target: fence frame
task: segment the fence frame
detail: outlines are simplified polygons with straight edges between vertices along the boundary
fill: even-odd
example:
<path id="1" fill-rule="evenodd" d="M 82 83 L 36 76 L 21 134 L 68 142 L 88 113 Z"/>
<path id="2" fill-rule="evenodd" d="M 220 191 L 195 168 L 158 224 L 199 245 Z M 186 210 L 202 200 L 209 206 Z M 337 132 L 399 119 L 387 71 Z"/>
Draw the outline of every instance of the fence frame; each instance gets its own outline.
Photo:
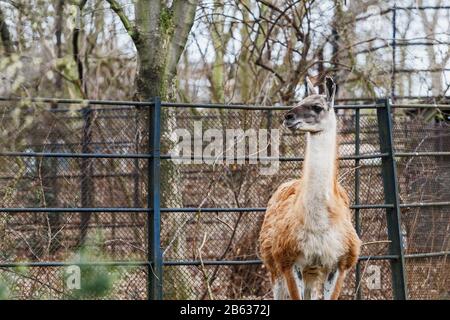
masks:
<path id="1" fill-rule="evenodd" d="M 359 209 L 385 208 L 386 212 L 386 220 L 388 229 L 389 255 L 372 256 L 368 257 L 361 256 L 358 261 L 371 260 L 389 260 L 391 265 L 392 287 L 394 300 L 406 300 L 408 297 L 405 267 L 405 256 L 402 242 L 401 223 L 401 207 L 424 207 L 428 205 L 449 205 L 450 203 L 434 203 L 424 204 L 420 203 L 400 204 L 395 156 L 423 156 L 431 154 L 449 155 L 445 152 L 425 153 L 395 153 L 393 144 L 392 115 L 392 104 L 389 98 L 377 99 L 376 104 L 348 105 L 336 106 L 336 109 L 354 109 L 358 121 L 356 126 L 357 136 L 355 140 L 355 155 L 348 157 L 340 157 L 340 159 L 354 159 L 357 164 L 360 159 L 375 158 L 381 158 L 381 164 L 385 203 L 377 205 L 361 205 L 355 192 L 356 203 L 351 208 L 355 210 L 357 232 L 360 233 L 359 220 Z M 360 119 L 359 114 L 361 109 L 375 109 L 377 113 L 377 120 L 379 131 L 380 153 L 371 155 L 359 155 L 359 149 Z M 241 105 L 203 104 L 195 104 L 162 102 L 160 107 L 191 107 L 227 109 L 260 110 L 288 110 L 291 108 L 283 106 L 274 108 Z M 223 265 L 260 264 L 261 260 L 237 261 L 167 261 L 161 260 L 163 266 L 212 265 Z M 161 212 L 252 212 L 256 211 L 264 212 L 266 208 L 161 208 Z M 359 261 L 356 272 L 357 283 L 361 278 Z M 407 255 L 406 258 L 419 258 L 428 254 Z M 300 157 L 296 158 L 279 159 L 283 161 L 304 160 Z M 355 191 L 359 189 L 359 182 L 355 174 Z M 173 158 L 169 155 L 161 155 L 161 159 L 166 160 Z M 420 105 L 424 107 L 439 107 L 436 105 Z M 359 299 L 361 291 L 357 288 L 356 294 Z M 449 105 L 438 105 L 442 108 L 449 108 Z M 436 255 L 447 254 L 447 251 L 442 253 L 432 253 Z M 406 105 L 398 105 L 400 109 Z"/>
<path id="2" fill-rule="evenodd" d="M 148 109 L 149 123 L 148 152 L 152 155 L 148 160 L 148 189 L 147 193 L 148 201 L 148 207 L 150 210 L 147 215 L 148 219 L 147 225 L 148 231 L 148 244 L 147 248 L 148 260 L 148 297 L 153 300 L 161 300 L 163 297 L 163 260 L 162 256 L 160 235 L 161 231 L 161 217 L 160 213 L 161 203 L 160 195 L 161 173 L 160 155 L 161 135 L 161 102 L 159 97 L 155 97 L 152 105 Z"/>
<path id="3" fill-rule="evenodd" d="M 28 99 L 28 101 L 35 102 L 67 104 L 128 106 L 139 108 L 148 107 L 148 149 L 146 153 L 124 154 L 39 152 L 0 152 L 0 157 L 34 157 L 79 158 L 84 159 L 99 158 L 146 159 L 148 164 L 147 208 L 122 208 L 118 207 L 94 208 L 0 208 L 0 212 L 6 213 L 23 212 L 51 212 L 55 213 L 74 212 L 114 212 L 128 214 L 143 212 L 147 214 L 147 261 L 103 261 L 79 264 L 92 265 L 139 266 L 144 266 L 148 269 L 147 288 L 148 299 L 163 300 L 163 266 L 214 265 L 251 265 L 260 264 L 261 260 L 189 261 L 182 260 L 168 261 L 163 259 L 161 247 L 161 214 L 180 212 L 202 212 L 206 213 L 227 212 L 265 212 L 265 208 L 161 208 L 161 161 L 168 161 L 172 156 L 160 154 L 161 140 L 161 116 L 162 108 L 172 107 L 185 108 L 210 108 L 252 110 L 290 110 L 287 106 L 276 107 L 215 104 L 193 104 L 161 102 L 160 98 L 156 97 L 149 102 L 62 99 L 42 98 Z M 355 135 L 355 155 L 342 157 L 340 159 L 354 160 L 356 164 L 362 159 L 381 159 L 382 176 L 385 199 L 384 204 L 361 204 L 358 197 L 359 183 L 359 170 L 355 172 L 355 203 L 350 207 L 355 211 L 356 229 L 359 234 L 359 209 L 385 209 L 390 243 L 388 255 L 361 256 L 358 261 L 377 260 L 390 260 L 391 266 L 393 298 L 402 300 L 408 298 L 404 260 L 449 255 L 448 251 L 405 255 L 403 251 L 401 228 L 401 215 L 400 208 L 410 207 L 449 206 L 450 202 L 412 203 L 400 203 L 398 191 L 398 179 L 396 169 L 396 157 L 427 156 L 431 155 L 449 156 L 450 152 L 401 152 L 395 153 L 392 135 L 392 108 L 433 108 L 450 109 L 450 105 L 400 104 L 392 104 L 388 98 L 378 100 L 373 104 L 336 105 L 334 109 L 354 109 L 356 122 Z M 372 154 L 360 154 L 360 126 L 359 122 L 361 109 L 376 109 L 379 132 L 380 152 Z M 5 268 L 21 266 L 37 267 L 64 266 L 70 265 L 74 263 L 48 261 L 38 262 L 0 262 L 0 268 Z M 303 157 L 285 157 L 279 161 L 302 161 Z M 356 270 L 356 281 L 360 279 L 360 265 Z M 16 101 L 18 100 L 0 97 L 0 101 Z M 359 298 L 361 293 L 357 289 L 356 293 Z"/>
<path id="4" fill-rule="evenodd" d="M 385 203 L 394 205 L 390 208 L 386 208 L 386 216 L 388 232 L 389 248 L 389 254 L 393 255 L 397 258 L 390 260 L 391 267 L 393 294 L 395 300 L 403 300 L 407 299 L 407 281 L 405 273 L 405 268 L 404 253 L 402 241 L 401 226 L 401 218 L 399 192 L 397 171 L 393 143 L 392 116 L 391 103 L 389 99 L 382 99 L 377 102 L 380 107 L 377 108 L 378 131 L 381 151 L 390 155 L 382 158 L 382 177 Z"/>

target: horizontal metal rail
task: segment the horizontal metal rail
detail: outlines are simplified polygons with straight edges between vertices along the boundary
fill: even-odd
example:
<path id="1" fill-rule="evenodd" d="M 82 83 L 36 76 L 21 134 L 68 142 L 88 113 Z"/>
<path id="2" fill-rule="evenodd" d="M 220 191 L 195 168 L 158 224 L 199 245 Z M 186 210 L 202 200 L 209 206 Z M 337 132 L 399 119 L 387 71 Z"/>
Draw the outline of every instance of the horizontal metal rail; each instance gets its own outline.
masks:
<path id="1" fill-rule="evenodd" d="M 0 101 L 9 102 L 21 102 L 44 103 L 69 104 L 92 105 L 126 106 L 151 106 L 155 104 L 150 101 L 123 101 L 101 100 L 66 99 L 52 98 L 14 98 L 0 97 Z M 161 102 L 161 107 L 192 108 L 202 108 L 225 109 L 257 110 L 289 110 L 294 106 L 265 106 L 237 104 L 225 104 L 191 103 Z M 366 104 L 362 105 L 356 104 L 352 105 L 348 104 L 349 105 L 335 105 L 335 109 L 373 109 L 377 107 L 376 104 Z M 355 99 L 354 101 L 374 100 L 370 98 L 365 99 Z M 57 112 L 62 111 L 70 111 L 68 110 L 54 110 Z M 352 101 L 347 99 L 344 101 Z"/>
<path id="2" fill-rule="evenodd" d="M 161 102 L 162 107 L 187 108 L 193 108 L 216 109 L 229 109 L 250 110 L 259 111 L 257 110 L 266 111 L 279 111 L 288 110 L 292 109 L 294 105 L 290 106 L 264 106 L 256 105 L 234 104 L 221 104 L 199 103 L 191 103 Z M 374 109 L 378 107 L 376 104 L 355 104 L 351 105 L 349 104 L 347 105 L 335 105 L 334 108 L 337 109 Z"/>
<path id="3" fill-rule="evenodd" d="M 450 201 L 446 201 L 442 202 L 426 202 L 410 203 L 406 203 L 400 204 L 400 207 L 425 207 L 444 206 L 450 206 Z"/>
<path id="4" fill-rule="evenodd" d="M 41 157 L 48 158 L 46 157 L 67 158 L 115 158 L 134 159 L 138 158 L 139 159 L 147 159 L 152 158 L 152 154 L 117 154 L 95 153 L 70 153 L 62 152 L 64 153 L 44 152 L 0 152 L 0 156 L 11 157 Z"/>
<path id="5" fill-rule="evenodd" d="M 391 106 L 394 108 L 409 108 L 428 109 L 450 109 L 450 104 L 392 104 Z"/>
<path id="6" fill-rule="evenodd" d="M 450 98 L 450 96 L 430 96 L 410 95 L 395 95 L 395 100 L 414 100 L 429 99 L 433 99 L 442 100 L 446 98 Z M 358 98 L 339 98 L 335 99 L 335 102 L 368 102 L 366 101 L 373 102 L 375 101 L 379 98 L 375 97 L 362 97 Z M 425 69 L 422 71 L 430 71 Z"/>
<path id="7" fill-rule="evenodd" d="M 111 153 L 113 154 L 101 153 L 79 153 L 57 152 L 20 152 L 13 151 L 9 152 L 0 152 L 0 156 L 11 157 L 40 157 L 47 158 L 51 157 L 62 158 L 110 158 L 133 159 L 147 159 L 152 158 L 152 154 L 135 154 L 131 153 L 123 154 Z M 242 160 L 247 161 L 251 160 L 270 161 L 303 161 L 305 157 L 270 157 L 246 156 L 244 157 L 235 157 L 231 160 L 237 161 Z M 395 157 L 415 157 L 438 156 L 450 156 L 450 152 L 396 152 Z M 388 156 L 388 153 L 375 153 L 371 154 L 350 155 L 337 157 L 340 160 L 372 159 L 380 158 Z M 169 154 L 160 155 L 162 160 L 196 160 L 195 156 L 173 156 Z M 230 160 L 223 156 L 219 157 L 207 156 L 203 156 L 201 160 L 219 160 L 217 161 Z"/>
<path id="8" fill-rule="evenodd" d="M 187 212 L 185 213 L 192 212 L 202 212 L 206 213 L 225 212 L 265 212 L 267 208 L 263 207 L 243 208 L 196 208 L 190 207 L 192 208 L 161 208 L 161 212 L 169 212 L 176 213 Z M 394 206 L 391 204 L 360 204 L 356 205 L 351 205 L 349 209 L 374 209 L 387 208 L 391 208 Z"/>
<path id="9" fill-rule="evenodd" d="M 150 264 L 145 261 L 69 261 L 53 262 L 42 261 L 38 262 L 0 262 L 0 268 L 27 267 L 65 267 L 74 265 L 81 266 L 117 266 L 132 267 L 147 266 Z M 253 260 L 206 260 L 202 261 L 198 260 L 189 260 L 167 261 L 162 262 L 166 266 L 183 266 L 214 265 L 259 265 L 263 262 L 258 259 Z M 450 251 L 443 251 L 439 252 L 407 254 L 406 253 L 405 259 L 412 259 L 429 258 L 446 256 L 450 255 Z M 359 261 L 380 260 L 388 260 L 397 259 L 398 257 L 394 255 L 379 255 L 375 256 L 360 256 Z"/>
<path id="10" fill-rule="evenodd" d="M 79 262 L 75 261 L 71 262 L 64 261 L 60 262 L 6 262 L 0 263 L 0 268 L 23 267 L 65 267 L 74 265 L 83 266 L 148 266 L 149 263 L 144 261 L 117 261 L 95 262 L 83 261 Z M 258 265 L 262 264 L 262 260 L 206 260 L 202 261 L 198 260 L 181 260 L 177 261 L 164 261 L 162 265 L 171 266 L 179 266 L 183 265 L 187 266 L 210 265 Z M 397 259 L 397 257 L 392 255 L 381 255 L 379 256 L 360 256 L 359 260 L 376 260 Z"/>
<path id="11" fill-rule="evenodd" d="M 450 98 L 450 96 L 449 95 L 443 96 L 429 96 L 411 95 L 395 95 L 394 100 L 415 100 L 428 99 L 432 99 L 436 100 L 436 99 L 440 101 L 444 99 Z M 371 101 L 369 100 L 364 100 L 367 101 Z"/>
<path id="12" fill-rule="evenodd" d="M 262 260 L 202 260 L 204 261 L 196 260 L 181 260 L 177 261 L 165 261 L 163 264 L 167 266 L 187 266 L 212 265 L 257 265 L 262 264 Z M 407 259 L 411 259 L 428 258 L 446 256 L 450 254 L 450 251 L 439 252 L 418 254 L 406 254 L 405 257 Z M 377 255 L 375 256 L 360 256 L 359 261 L 388 260 L 394 260 L 399 258 L 395 255 Z"/>
<path id="13" fill-rule="evenodd" d="M 126 101 L 104 100 L 73 99 L 55 98 L 30 98 L 22 97 L 16 98 L 14 97 L 10 98 L 4 97 L 0 97 L 0 101 L 24 102 L 43 103 L 71 104 L 92 105 L 102 105 L 123 106 L 127 105 L 132 106 L 151 106 L 155 104 L 151 101 Z"/>
<path id="14" fill-rule="evenodd" d="M 96 146 L 105 146 L 111 148 L 116 148 L 126 146 L 130 147 L 134 147 L 136 142 L 128 140 L 114 141 L 113 141 L 104 140 L 106 141 L 90 141 L 89 145 Z M 70 150 L 69 147 L 78 147 L 82 144 L 81 140 L 80 142 L 76 142 L 50 143 L 40 143 L 27 144 L 22 147 L 25 148 L 31 148 L 29 149 L 37 148 L 60 147 L 65 147 Z M 113 144 L 113 146 L 110 145 Z"/>
<path id="15" fill-rule="evenodd" d="M 227 212 L 265 212 L 267 208 L 263 207 L 241 208 L 204 208 L 187 207 L 183 208 L 161 208 L 160 211 L 164 213 L 200 213 L 206 213 Z"/>
<path id="16" fill-rule="evenodd" d="M 70 212 L 142 212 L 151 212 L 150 208 L 105 207 L 85 208 L 47 208 L 27 207 L 21 208 L 17 207 L 10 207 L 6 208 L 0 208 L 0 212 L 49 212 L 61 212 L 65 213 Z M 197 208 L 191 207 L 189 208 L 161 208 L 161 212 L 181 213 L 182 212 L 202 212 L 206 213 L 211 212 L 262 212 L 266 211 L 266 207 L 240 208 Z M 369 204 L 365 205 L 362 204 L 350 206 L 351 209 L 369 209 L 390 208 L 393 206 L 389 204 Z"/>
<path id="17" fill-rule="evenodd" d="M 390 8 L 390 10 L 441 10 L 450 9 L 450 6 L 403 6 L 405 7 L 399 6 L 394 7 L 396 8 Z"/>
<path id="18" fill-rule="evenodd" d="M 92 108 L 89 110 L 99 113 L 103 111 L 111 112 L 112 111 L 116 112 L 119 111 L 127 111 L 127 112 L 135 110 L 136 105 L 121 105 L 119 106 L 111 105 L 108 107 L 98 107 Z M 63 116 L 59 116 L 60 118 L 65 117 L 70 119 L 75 118 L 77 119 L 82 117 L 81 113 L 86 110 L 83 108 L 74 109 L 62 108 L 56 108 L 52 109 L 45 110 L 52 113 L 62 113 L 79 112 L 80 114 L 79 116 L 71 117 Z M 113 118 L 118 119 L 130 119 L 135 115 L 131 115 L 123 114 L 125 115 L 111 116 L 106 116 L 97 115 L 97 119 L 109 119 Z"/>
<path id="19" fill-rule="evenodd" d="M 163 265 L 168 266 L 198 266 L 203 264 L 204 265 L 225 265 L 223 266 L 232 265 L 258 265 L 262 264 L 262 260 L 206 260 L 202 261 L 198 260 L 181 260 L 177 261 L 163 261 Z"/>
<path id="20" fill-rule="evenodd" d="M 120 225 L 113 223 L 109 223 L 89 224 L 83 227 L 87 229 L 96 229 L 101 228 L 105 229 L 114 228 L 118 229 L 137 228 L 142 228 L 145 226 L 145 222 L 137 223 L 120 223 Z M 37 224 L 34 222 L 20 223 L 22 222 L 9 222 L 8 227 L 17 231 L 18 232 L 36 232 L 36 225 L 41 226 L 45 224 L 41 223 Z M 64 224 L 64 230 L 79 230 L 79 224 L 68 224 L 70 225 Z M 115 239 L 118 241 L 112 241 L 120 245 L 124 244 L 118 240 L 123 240 L 123 238 L 119 239 Z M 73 238 L 68 239 L 72 241 L 77 241 L 77 239 Z"/>
<path id="21" fill-rule="evenodd" d="M 260 260 L 208 260 L 204 261 L 196 260 L 190 261 L 165 261 L 164 265 L 170 266 L 191 265 L 197 266 L 202 264 L 205 265 L 257 265 L 263 262 Z M 409 254 L 405 255 L 405 258 L 410 259 L 437 257 L 446 256 L 450 254 L 450 251 L 444 251 L 442 252 L 425 253 L 415 254 Z M 379 260 L 391 260 L 398 259 L 398 256 L 394 255 L 378 255 L 376 256 L 360 256 L 359 259 L 360 261 Z"/>
<path id="22" fill-rule="evenodd" d="M 232 160 L 249 160 L 272 161 L 302 161 L 306 158 L 302 157 L 260 157 L 256 155 L 252 157 L 247 156 L 245 157 L 234 157 Z M 358 155 L 342 156 L 337 159 L 341 160 L 345 160 L 366 159 L 374 159 L 386 157 L 390 154 L 387 153 L 374 153 L 370 154 L 362 154 Z M 195 156 L 186 157 L 188 156 L 173 156 L 169 154 L 161 155 L 161 159 L 182 160 L 196 160 Z M 224 156 L 218 157 L 213 157 L 209 156 L 207 157 L 203 157 L 200 159 L 207 160 L 215 160 L 219 161 L 228 160 L 232 159 L 228 159 Z"/>
<path id="23" fill-rule="evenodd" d="M 405 258 L 412 259 L 428 258 L 437 257 L 446 256 L 450 255 L 450 251 L 443 251 L 439 252 L 423 253 L 419 253 L 407 254 L 406 253 Z"/>
<path id="24" fill-rule="evenodd" d="M 128 153 L 124 154 L 116 153 L 82 153 L 60 152 L 23 152 L 9 151 L 7 152 L 0 152 L 0 156 L 8 157 L 37 158 L 83 158 L 106 159 L 149 159 L 153 157 L 153 154 L 139 153 Z M 256 156 L 252 157 L 247 156 L 245 157 L 234 157 L 231 161 L 248 161 L 252 160 L 267 161 L 280 161 L 284 162 L 293 161 L 303 161 L 305 157 L 260 157 Z M 440 152 L 396 152 L 394 157 L 411 157 L 450 156 L 450 152 L 444 151 Z M 372 154 L 351 155 L 338 157 L 339 160 L 375 159 L 389 156 L 388 153 L 374 153 Z M 198 160 L 193 156 L 173 156 L 169 154 L 160 155 L 162 160 Z M 201 160 L 214 160 L 218 161 L 231 160 L 224 157 L 226 156 L 216 157 L 206 156 L 208 157 L 202 157 Z"/>
<path id="25" fill-rule="evenodd" d="M 149 212 L 152 210 L 148 208 L 116 207 L 105 207 L 83 208 L 45 208 L 29 207 L 21 208 L 10 207 L 6 208 L 0 208 L 0 212 L 10 212 L 14 213 L 21 212 L 60 212 L 64 213 L 79 212 L 128 212 L 130 213 Z M 215 208 L 205 208 L 185 207 L 183 208 L 161 208 L 161 212 L 166 213 L 199 213 L 234 212 L 265 212 L 267 208 L 263 207 L 232 208 L 221 207 Z M 450 201 L 445 202 L 435 202 L 413 203 L 409 203 L 399 204 L 403 208 L 416 207 L 450 206 Z M 392 208 L 393 204 L 360 204 L 356 205 L 351 205 L 349 209 L 379 209 Z"/>
<path id="26" fill-rule="evenodd" d="M 116 106 L 151 106 L 155 104 L 151 101 L 130 101 L 100 100 L 78 99 L 50 98 L 5 97 L 0 97 L 0 102 L 20 102 L 47 103 L 68 104 L 93 105 Z M 200 103 L 188 103 L 166 102 L 161 102 L 161 107 L 192 108 L 234 109 L 249 110 L 289 110 L 294 106 L 265 106 L 238 104 L 222 104 Z M 450 104 L 402 104 L 392 104 L 392 107 L 397 108 L 450 108 Z M 335 105 L 335 109 L 374 109 L 378 107 L 375 103 L 369 104 L 349 104 Z M 338 99 L 336 101 L 372 101 L 376 99 L 369 97 L 358 98 Z M 429 99 L 434 97 L 422 96 L 399 96 L 395 99 Z M 68 109 L 67 110 L 56 109 L 51 111 L 57 112 L 72 111 Z"/>
<path id="27" fill-rule="evenodd" d="M 305 157 L 260 157 L 256 155 L 255 156 L 235 157 L 233 159 L 229 159 L 225 156 L 216 157 L 210 156 L 204 156 L 200 158 L 203 160 L 215 160 L 219 161 L 230 160 L 236 161 L 241 160 L 249 161 L 249 160 L 272 161 L 303 161 Z M 355 155 L 343 156 L 337 158 L 340 160 L 368 159 L 374 159 L 388 156 L 388 153 L 376 153 L 372 154 L 367 154 Z M 195 156 L 173 156 L 169 154 L 161 155 L 161 159 L 168 160 L 166 159 L 177 160 L 200 160 L 195 158 Z"/>
<path id="28" fill-rule="evenodd" d="M 133 178 L 139 175 L 141 173 L 132 173 L 128 172 L 130 173 L 123 173 L 97 174 L 93 174 L 89 176 L 92 178 L 98 179 L 115 178 Z M 58 175 L 47 175 L 46 177 L 49 179 L 78 179 L 82 177 L 84 177 L 80 174 L 62 174 Z M 25 180 L 32 180 L 39 179 L 41 178 L 37 175 L 27 174 L 27 175 L 20 177 L 20 179 Z M 0 180 L 13 180 L 17 178 L 18 177 L 12 176 L 0 176 Z"/>
<path id="29" fill-rule="evenodd" d="M 148 266 L 148 263 L 144 262 L 133 263 L 119 262 L 48 262 L 21 262 L 17 263 L 11 262 L 6 263 L 0 263 L 0 268 L 30 267 L 66 267 L 75 265 L 80 266 L 126 266 L 131 267 Z M 185 260 L 187 261 L 167 261 L 163 262 L 163 266 L 186 266 L 213 265 L 225 266 L 234 265 L 262 265 L 262 260 L 207 260 L 203 261 L 195 260 L 191 261 Z M 381 256 L 365 257 L 361 256 L 358 260 L 379 260 L 396 259 L 396 256 Z"/>
<path id="30" fill-rule="evenodd" d="M 151 101 L 132 101 L 128 100 L 124 101 L 108 100 L 71 99 L 57 98 L 46 98 L 8 97 L 0 97 L 0 101 L 6 102 L 10 101 L 15 102 L 25 101 L 23 102 L 48 103 L 71 104 L 92 105 L 100 105 L 123 106 L 151 106 L 155 103 Z M 279 106 L 275 107 L 269 106 L 251 106 L 240 103 L 232 104 L 195 103 L 161 102 L 162 106 L 171 107 L 193 108 L 191 106 L 203 108 L 242 108 L 247 109 L 264 108 L 260 110 L 280 108 L 280 110 L 285 110 L 291 108 L 291 106 Z M 411 100 L 442 98 L 443 97 L 424 96 L 405 95 L 401 96 L 395 96 L 396 101 L 404 99 Z M 336 99 L 336 102 L 345 102 L 349 101 L 354 102 L 366 101 L 373 102 L 378 98 L 368 97 L 361 97 L 359 98 L 340 98 Z M 376 103 L 369 103 L 371 104 L 335 105 L 338 108 L 350 108 L 354 107 L 358 108 L 376 108 Z M 60 108 L 51 111 L 60 112 Z M 392 106 L 394 107 L 398 104 L 394 104 Z"/>
<path id="31" fill-rule="evenodd" d="M 79 266 L 122 266 L 126 267 L 147 266 L 150 264 L 145 261 L 62 261 L 60 262 L 44 261 L 42 262 L 0 262 L 0 268 L 28 267 L 64 267 L 76 265 Z"/>
<path id="32" fill-rule="evenodd" d="M 142 208 L 112 207 L 82 208 L 43 208 L 33 207 L 21 208 L 9 207 L 7 208 L 0 208 L 0 212 L 10 212 L 12 213 L 31 212 L 35 213 L 40 212 L 49 212 L 54 213 L 58 212 L 65 213 L 91 212 L 111 212 L 115 213 L 118 212 L 131 213 L 150 212 L 152 208 Z"/>
<path id="33" fill-rule="evenodd" d="M 450 156 L 450 152 L 395 152 L 394 155 L 396 157 L 418 157 L 437 156 Z"/>

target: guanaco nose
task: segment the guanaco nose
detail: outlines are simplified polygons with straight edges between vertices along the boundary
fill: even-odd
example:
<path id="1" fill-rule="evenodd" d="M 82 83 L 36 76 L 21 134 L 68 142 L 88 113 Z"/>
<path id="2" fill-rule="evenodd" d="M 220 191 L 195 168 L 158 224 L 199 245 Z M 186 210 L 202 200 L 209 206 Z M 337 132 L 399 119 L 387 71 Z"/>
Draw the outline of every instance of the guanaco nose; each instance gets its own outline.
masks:
<path id="1" fill-rule="evenodd" d="M 288 113 L 284 115 L 284 119 L 287 121 L 291 121 L 295 119 L 295 115 L 292 113 Z"/>

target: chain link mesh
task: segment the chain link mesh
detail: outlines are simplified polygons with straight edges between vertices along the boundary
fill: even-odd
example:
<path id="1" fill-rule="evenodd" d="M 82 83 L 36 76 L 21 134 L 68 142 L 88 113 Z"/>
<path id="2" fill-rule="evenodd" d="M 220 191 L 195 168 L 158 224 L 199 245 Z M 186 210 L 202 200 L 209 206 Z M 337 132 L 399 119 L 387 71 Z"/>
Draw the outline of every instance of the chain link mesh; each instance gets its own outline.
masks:
<path id="1" fill-rule="evenodd" d="M 1 147 L 4 152 L 93 153 L 98 157 L 81 157 L 0 156 L 0 195 L 3 208 L 145 208 L 147 201 L 147 160 L 143 158 L 106 158 L 108 154 L 143 154 L 148 153 L 145 111 L 131 107 L 104 106 L 81 110 L 71 107 L 30 105 L 26 106 L 2 102 Z M 174 129 L 185 129 L 197 148 L 203 150 L 209 143 L 195 137 L 194 124 L 201 125 L 201 132 L 216 128 L 225 138 L 227 129 L 255 130 L 256 134 L 262 129 L 279 129 L 281 134 L 280 153 L 281 160 L 273 176 L 260 173 L 273 165 L 273 161 L 251 164 L 247 162 L 227 164 L 218 159 L 212 163 L 177 163 L 171 160 L 162 160 L 162 208 L 264 208 L 270 196 L 283 181 L 301 177 L 301 161 L 288 161 L 284 158 L 303 156 L 305 144 L 303 136 L 283 129 L 280 123 L 282 111 L 260 111 L 172 108 L 163 108 L 161 154 L 169 154 L 177 142 L 173 135 Z M 0 232 L 2 236 L 0 262 L 70 261 L 79 248 L 86 246 L 102 248 L 102 258 L 111 261 L 145 261 L 147 257 L 147 214 L 142 212 L 23 212 L 0 212 Z M 222 260 L 233 261 L 258 260 L 258 237 L 264 212 L 256 209 L 248 212 L 162 212 L 161 232 L 163 256 L 165 262 Z M 210 265 L 201 263 L 197 265 L 165 265 L 164 270 L 164 297 L 175 299 L 271 299 L 270 284 L 263 265 Z M 341 298 L 354 300 L 358 286 L 364 299 L 392 299 L 392 292 L 389 262 L 369 259 L 374 256 L 389 254 L 385 209 L 359 209 L 359 218 L 363 247 L 361 254 L 370 258 L 361 262 L 361 280 L 357 282 L 354 271 L 349 274 Z M 398 158 L 398 164 L 401 203 L 449 201 L 450 172 L 448 158 L 440 156 Z M 402 208 L 402 224 L 406 254 L 444 251 L 449 249 L 449 231 L 448 206 Z M 0 283 L 10 283 L 12 297 L 17 299 L 46 298 L 56 299 L 70 298 L 72 293 L 64 287 L 64 267 L 31 267 L 25 272 L 19 268 L 0 267 Z M 395 150 L 404 152 L 449 151 L 448 124 L 426 120 L 420 117 L 395 116 L 394 121 Z M 449 289 L 449 266 L 446 257 L 407 259 L 406 268 L 410 298 L 425 299 L 446 297 Z M 339 179 L 350 196 L 351 202 L 355 203 L 355 176 L 359 175 L 359 204 L 383 204 L 384 200 L 380 159 L 339 160 Z M 372 154 L 380 151 L 376 113 L 372 110 L 360 110 L 360 145 L 356 147 L 356 123 L 355 110 L 338 110 L 340 138 L 339 155 Z M 116 275 L 112 288 L 103 298 L 130 299 L 147 299 L 147 267 L 119 266 L 112 271 Z M 381 279 L 379 288 L 374 288 L 367 283 L 374 266 L 379 267 Z M 247 138 L 247 156 L 251 150 L 252 139 Z M 269 146 L 265 156 L 273 155 Z"/>

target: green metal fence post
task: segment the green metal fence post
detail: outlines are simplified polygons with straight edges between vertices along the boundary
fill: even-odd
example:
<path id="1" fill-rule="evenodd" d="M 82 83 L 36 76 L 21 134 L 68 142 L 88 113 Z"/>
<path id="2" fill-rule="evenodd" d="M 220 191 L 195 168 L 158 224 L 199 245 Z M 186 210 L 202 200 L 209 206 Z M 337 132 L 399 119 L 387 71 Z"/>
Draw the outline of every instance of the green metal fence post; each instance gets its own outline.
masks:
<path id="1" fill-rule="evenodd" d="M 398 183 L 392 135 L 392 122 L 391 105 L 389 99 L 381 99 L 376 102 L 378 106 L 377 111 L 379 134 L 380 149 L 382 153 L 386 153 L 389 155 L 382 158 L 382 176 L 383 182 L 385 203 L 394 205 L 390 208 L 386 208 L 388 235 L 390 241 L 389 248 L 389 254 L 398 257 L 391 260 L 393 295 L 395 300 L 403 300 L 407 299 L 407 288 L 405 270 L 404 253 L 402 241 L 401 226 L 401 216 Z"/>
<path id="2" fill-rule="evenodd" d="M 355 197 L 355 205 L 360 205 L 360 159 L 355 159 L 355 183 L 354 187 Z M 360 110 L 356 108 L 355 113 L 355 155 L 360 155 Z M 361 283 L 361 265 L 360 261 L 358 261 L 355 272 L 356 288 L 356 299 L 361 300 L 362 296 Z M 360 209 L 356 207 L 355 211 L 355 228 L 358 236 L 361 236 L 360 210 Z"/>
<path id="3" fill-rule="evenodd" d="M 153 105 L 149 106 L 149 152 L 152 156 L 148 159 L 148 206 L 150 210 L 147 223 L 148 229 L 148 264 L 148 298 L 154 300 L 162 300 L 162 255 L 160 237 L 161 222 L 160 209 L 160 138 L 161 102 L 159 97 L 155 97 Z"/>

